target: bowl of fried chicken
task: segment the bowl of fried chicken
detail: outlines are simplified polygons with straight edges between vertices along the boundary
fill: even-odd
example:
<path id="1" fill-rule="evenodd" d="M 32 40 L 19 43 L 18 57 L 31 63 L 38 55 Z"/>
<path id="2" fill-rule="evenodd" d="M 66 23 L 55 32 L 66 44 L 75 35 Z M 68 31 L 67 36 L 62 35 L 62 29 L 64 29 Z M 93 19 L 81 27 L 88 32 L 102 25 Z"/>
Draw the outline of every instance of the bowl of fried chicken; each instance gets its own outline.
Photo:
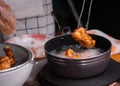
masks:
<path id="1" fill-rule="evenodd" d="M 30 74 L 33 66 L 33 62 L 34 56 L 31 50 L 28 49 L 19 45 L 18 45 L 11 43 L 4 43 L 3 40 L 4 42 L 3 36 L 7 36 L 9 37 L 11 35 L 15 34 L 16 30 L 16 18 L 10 7 L 4 0 L 0 0 L 0 35 L 1 33 L 0 42 L 1 40 L 0 47 L 0 86 L 23 86 L 23 85 L 26 81 Z"/>
<path id="2" fill-rule="evenodd" d="M 0 77 L 1 77 L 0 81 L 0 85 L 3 86 L 23 86 L 23 85 L 26 81 L 30 74 L 33 66 L 33 62 L 34 56 L 32 52 L 33 51 L 31 51 L 28 49 L 21 46 L 10 43 L 0 43 Z"/>
<path id="3" fill-rule="evenodd" d="M 76 29 L 71 33 L 69 34 L 63 34 L 53 38 L 47 41 L 45 45 L 45 51 L 46 57 L 48 61 L 48 65 L 51 71 L 52 72 L 56 75 L 63 77 L 72 78 L 86 78 L 98 75 L 105 71 L 105 70 L 108 66 L 110 61 L 111 43 L 109 40 L 101 36 L 96 35 L 92 34 L 88 34 L 86 30 L 86 28 L 81 27 Z"/>

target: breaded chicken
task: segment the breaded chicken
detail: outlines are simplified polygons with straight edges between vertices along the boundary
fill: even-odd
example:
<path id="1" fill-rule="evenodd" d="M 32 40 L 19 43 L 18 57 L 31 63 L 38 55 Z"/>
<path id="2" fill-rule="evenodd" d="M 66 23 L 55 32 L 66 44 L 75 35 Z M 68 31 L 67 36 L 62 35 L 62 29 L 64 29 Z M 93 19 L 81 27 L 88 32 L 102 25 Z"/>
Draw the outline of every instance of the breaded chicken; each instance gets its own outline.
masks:
<path id="1" fill-rule="evenodd" d="M 87 48 L 91 48 L 95 46 L 96 42 L 93 38 L 92 40 L 92 38 L 87 32 L 85 28 L 81 27 L 77 29 L 76 29 L 72 32 L 72 36 L 75 40 L 79 42 L 80 45 L 86 47 Z"/>
<path id="2" fill-rule="evenodd" d="M 1 56 L 0 59 L 0 70 L 2 70 L 7 69 L 12 67 L 16 64 L 16 60 L 14 59 L 14 55 L 10 46 L 6 46 L 5 45 L 4 50 L 6 54 L 5 56 Z"/>
<path id="3" fill-rule="evenodd" d="M 6 69 L 11 68 L 11 64 L 9 58 L 10 57 L 5 56 L 4 57 L 0 57 L 0 70 L 2 70 Z"/>
<path id="4" fill-rule="evenodd" d="M 65 56 L 67 56 L 69 58 L 80 58 L 80 54 L 74 53 L 76 52 L 72 49 L 67 49 L 65 52 Z"/>
<path id="5" fill-rule="evenodd" d="M 10 60 L 11 64 L 12 67 L 16 62 L 15 58 L 14 60 L 14 55 L 10 46 L 6 46 L 5 45 L 4 50 L 6 54 L 6 56 L 8 56 Z"/>

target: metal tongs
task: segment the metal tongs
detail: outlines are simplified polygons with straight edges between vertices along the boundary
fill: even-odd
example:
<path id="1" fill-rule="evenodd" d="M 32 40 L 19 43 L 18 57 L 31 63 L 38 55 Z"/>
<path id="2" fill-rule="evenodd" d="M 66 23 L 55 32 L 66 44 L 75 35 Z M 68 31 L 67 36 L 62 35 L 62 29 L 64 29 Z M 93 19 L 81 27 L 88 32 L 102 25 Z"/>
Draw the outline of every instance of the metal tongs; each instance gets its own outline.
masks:
<path id="1" fill-rule="evenodd" d="M 78 22 L 77 27 L 77 28 L 82 27 L 83 27 L 82 22 L 81 24 L 81 20 L 85 6 L 86 0 L 83 0 L 82 8 L 79 16 L 78 16 L 75 8 L 73 4 L 72 0 L 67 0 L 70 7 L 77 22 Z M 94 0 L 90 0 L 89 9 L 88 10 L 87 21 L 85 25 L 85 28 L 88 29 L 89 25 L 90 17 L 91 9 L 93 1 Z"/>
<path id="2" fill-rule="evenodd" d="M 61 33 L 62 34 L 66 34 L 67 32 L 67 34 L 72 32 L 70 27 L 65 25 L 67 24 L 66 23 L 63 19 L 62 21 L 63 17 L 60 15 L 59 14 L 61 13 L 52 11 L 51 14 L 53 17 L 57 25 L 59 30 Z M 85 6 L 86 0 L 83 0 L 83 3 L 81 11 L 79 17 L 78 16 L 74 6 L 72 2 L 72 0 L 67 0 L 70 7 L 77 22 L 78 22 L 77 27 L 77 28 L 82 27 L 83 27 L 82 22 L 81 24 L 81 20 Z M 91 0 L 90 3 L 88 12 L 87 21 L 85 27 L 87 30 L 89 26 L 89 24 L 90 16 L 92 4 L 93 0 Z M 61 17 L 62 17 L 62 18 L 61 19 Z M 59 20 L 59 21 L 58 22 L 58 20 Z M 60 22 L 60 20 L 61 20 L 61 21 Z"/>

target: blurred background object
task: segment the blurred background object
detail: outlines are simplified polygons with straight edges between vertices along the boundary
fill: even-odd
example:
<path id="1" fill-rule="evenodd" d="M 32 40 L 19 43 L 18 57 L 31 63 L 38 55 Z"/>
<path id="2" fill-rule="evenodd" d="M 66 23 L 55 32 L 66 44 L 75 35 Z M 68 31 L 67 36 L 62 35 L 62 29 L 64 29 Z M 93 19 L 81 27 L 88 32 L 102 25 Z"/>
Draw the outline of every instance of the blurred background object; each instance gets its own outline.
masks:
<path id="1" fill-rule="evenodd" d="M 120 39 L 120 24 L 119 26 L 120 15 L 119 17 L 120 13 L 119 9 L 120 7 L 119 2 L 116 0 L 115 1 L 111 0 L 93 0 L 93 2 L 91 10 L 90 20 L 89 25 L 89 29 L 98 29 L 118 39 Z M 77 24 L 76 19 L 73 14 L 71 8 L 68 3 L 67 0 L 53 0 L 53 7 L 54 11 L 59 11 L 63 17 L 65 22 L 68 24 L 65 24 L 69 26 L 73 29 L 72 30 L 76 28 Z M 77 12 L 77 15 L 79 15 L 81 11 L 83 0 L 70 0 L 72 1 L 75 8 Z M 85 8 L 83 14 L 83 16 L 81 20 L 84 26 L 86 23 L 87 17 L 88 7 L 90 3 L 90 0 L 86 0 Z"/>
<path id="2" fill-rule="evenodd" d="M 12 10 L 16 17 L 17 21 L 16 32 L 15 34 L 8 37 L 9 36 L 3 36 L 3 40 L 5 40 L 9 38 L 14 37 L 19 35 L 28 34 L 36 33 L 45 34 L 49 36 L 54 36 L 55 34 L 55 27 L 53 17 L 51 16 L 51 12 L 53 9 L 52 4 L 52 0 L 25 0 L 27 1 L 21 0 L 7 0 L 7 2 L 6 0 L 7 4 L 9 4 Z"/>

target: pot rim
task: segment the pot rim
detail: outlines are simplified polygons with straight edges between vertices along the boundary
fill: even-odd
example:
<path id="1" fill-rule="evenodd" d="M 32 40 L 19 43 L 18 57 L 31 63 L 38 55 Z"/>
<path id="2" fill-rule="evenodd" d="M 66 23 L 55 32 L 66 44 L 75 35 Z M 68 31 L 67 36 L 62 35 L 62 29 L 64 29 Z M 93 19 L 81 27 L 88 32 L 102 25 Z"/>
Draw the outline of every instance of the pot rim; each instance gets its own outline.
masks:
<path id="1" fill-rule="evenodd" d="M 0 74 L 7 72 L 8 72 L 19 69 L 20 68 L 28 64 L 33 64 L 34 60 L 34 56 L 33 52 L 29 49 L 19 45 L 11 43 L 0 43 L 1 44 L 5 44 L 14 45 L 22 48 L 26 50 L 29 55 L 29 59 L 23 63 L 19 65 L 15 66 L 12 67 L 8 69 L 0 70 Z"/>
<path id="2" fill-rule="evenodd" d="M 99 57 L 106 54 L 106 53 L 110 51 L 111 53 L 112 43 L 110 42 L 111 41 L 106 38 L 105 37 L 94 34 L 89 34 L 91 35 L 101 37 L 108 41 L 110 44 L 110 48 L 109 46 L 108 50 L 104 51 L 101 53 L 97 55 L 93 56 L 91 56 L 91 58 L 80 59 L 80 58 L 75 59 L 73 58 L 64 58 L 63 56 L 63 58 L 57 55 L 52 54 L 46 50 L 46 47 L 45 49 L 45 53 L 49 54 L 50 55 L 55 57 L 53 57 L 52 58 L 56 57 L 54 58 L 57 58 L 63 60 L 77 60 L 81 61 L 79 60 L 84 61 L 89 60 L 102 59 L 100 58 L 96 58 Z M 68 35 L 72 35 L 70 34 L 61 34 L 63 35 L 59 35 L 53 38 L 52 38 L 46 42 L 44 48 L 48 42 L 59 37 L 62 37 Z"/>

